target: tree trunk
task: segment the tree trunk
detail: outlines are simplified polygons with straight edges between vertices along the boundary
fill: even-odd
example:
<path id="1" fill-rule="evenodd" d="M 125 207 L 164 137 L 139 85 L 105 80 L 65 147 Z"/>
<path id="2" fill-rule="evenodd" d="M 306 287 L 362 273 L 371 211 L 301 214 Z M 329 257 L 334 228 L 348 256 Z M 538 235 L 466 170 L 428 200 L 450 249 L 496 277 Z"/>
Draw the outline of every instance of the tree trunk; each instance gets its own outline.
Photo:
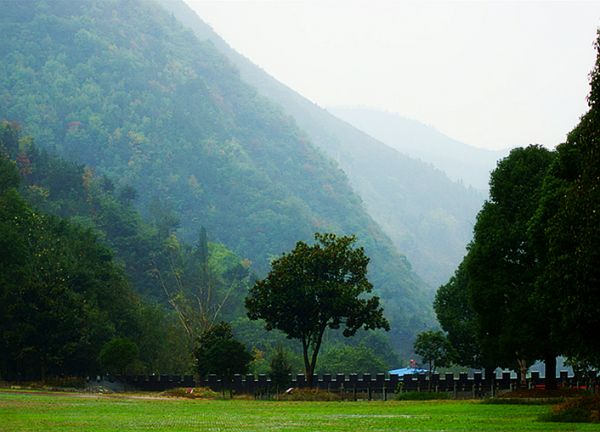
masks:
<path id="1" fill-rule="evenodd" d="M 434 371 L 433 366 L 433 362 L 431 361 L 430 360 L 429 365 L 428 378 L 429 376 L 428 383 L 428 391 L 431 392 L 432 386 L 432 379 Z"/>
<path id="2" fill-rule="evenodd" d="M 303 348 L 303 358 L 304 362 L 305 372 L 306 381 L 309 387 L 312 387 L 313 379 L 313 370 L 310 363 L 308 355 L 308 345 L 309 345 L 305 338 L 303 336 L 302 340 Z"/>
<path id="3" fill-rule="evenodd" d="M 312 389 L 313 385 L 314 377 L 314 372 L 318 355 L 322 341 L 323 336 L 326 326 L 323 326 L 319 331 L 316 342 L 314 343 L 313 350 L 310 360 L 308 354 L 308 349 L 311 344 L 302 337 L 304 359 L 306 375 L 307 383 Z"/>
<path id="4" fill-rule="evenodd" d="M 527 388 L 527 385 L 526 376 L 528 368 L 528 364 L 527 360 L 523 359 L 519 359 L 518 358 L 517 363 L 519 367 L 518 371 L 519 383 L 519 388 Z"/>
<path id="5" fill-rule="evenodd" d="M 556 356 L 553 354 L 547 354 L 544 359 L 545 365 L 545 388 L 548 390 L 553 390 L 557 389 L 556 368 L 557 363 L 556 360 Z"/>

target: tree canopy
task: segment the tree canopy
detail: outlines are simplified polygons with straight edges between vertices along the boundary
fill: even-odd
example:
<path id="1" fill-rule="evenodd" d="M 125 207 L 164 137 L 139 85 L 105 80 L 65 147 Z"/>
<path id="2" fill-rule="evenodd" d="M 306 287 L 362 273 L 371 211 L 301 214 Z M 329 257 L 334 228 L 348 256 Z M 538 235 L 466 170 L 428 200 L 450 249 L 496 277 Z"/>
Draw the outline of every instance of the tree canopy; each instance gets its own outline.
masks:
<path id="1" fill-rule="evenodd" d="M 243 374 L 247 373 L 252 357 L 243 344 L 234 338 L 230 325 L 224 322 L 220 322 L 208 328 L 199 336 L 198 345 L 195 352 L 197 363 L 197 369 L 199 374 L 204 377 L 210 374 L 215 374 L 224 379 L 230 379 L 235 374 Z"/>
<path id="2" fill-rule="evenodd" d="M 379 304 L 379 297 L 364 297 L 373 290 L 367 278 L 367 267 L 369 260 L 362 247 L 354 248 L 355 236 L 346 236 L 338 237 L 334 234 L 324 234 L 316 233 L 314 246 L 299 241 L 293 250 L 272 262 L 272 269 L 265 279 L 257 281 L 246 299 L 249 319 L 264 319 L 267 330 L 276 329 L 282 330 L 288 338 L 301 339 L 307 380 L 311 385 L 318 355 L 325 330 L 343 328 L 343 336 L 353 336 L 359 328 L 369 329 L 382 328 L 389 329 L 389 325 Z"/>
<path id="3" fill-rule="evenodd" d="M 438 330 L 430 330 L 418 334 L 414 346 L 415 354 L 421 356 L 423 362 L 428 365 L 428 373 L 430 377 L 429 384 L 431 390 L 431 377 L 437 368 L 449 366 L 453 362 L 455 355 L 453 348 L 444 333 Z"/>
<path id="4" fill-rule="evenodd" d="M 528 362 L 542 358 L 546 364 L 547 387 L 554 386 L 555 355 L 565 354 L 584 364 L 600 365 L 600 346 L 596 330 L 600 326 L 600 208 L 600 31 L 595 46 L 597 53 L 596 65 L 591 74 L 591 89 L 588 99 L 590 109 L 555 152 L 536 146 L 514 149 L 507 158 L 500 161 L 490 177 L 490 197 L 478 215 L 473 238 L 463 262 L 450 282 L 439 289 L 435 306 L 440 321 L 461 354 L 466 343 L 479 349 L 485 366 L 514 366 L 517 359 L 523 374 Z M 470 341 L 463 332 L 469 329 L 477 331 L 476 341 Z M 461 306 L 466 313 L 460 316 Z"/>
<path id="5" fill-rule="evenodd" d="M 588 97 L 589 111 L 581 118 L 580 123 L 568 134 L 566 142 L 557 147 L 555 160 L 545 180 L 537 212 L 530 225 L 530 233 L 539 257 L 540 274 L 536 282 L 537 297 L 554 307 L 556 319 L 552 328 L 555 338 L 561 340 L 566 354 L 600 365 L 600 344 L 596 330 L 600 327 L 600 209 L 600 30 L 595 45 L 597 55 L 595 67 L 590 75 L 591 90 Z"/>
<path id="6" fill-rule="evenodd" d="M 545 357 L 543 350 L 550 350 L 553 357 L 558 353 L 549 346 L 548 338 L 539 339 L 547 330 L 543 317 L 535 313 L 531 298 L 536 278 L 536 258 L 528 240 L 528 223 L 535 212 L 543 179 L 553 158 L 551 152 L 538 146 L 513 149 L 509 156 L 499 162 L 497 167 L 492 173 L 490 183 L 490 198 L 479 212 L 474 230 L 474 238 L 469 248 L 468 257 L 465 261 L 469 278 L 469 292 L 472 306 L 476 313 L 481 348 L 488 359 L 494 359 L 497 365 L 511 366 L 519 359 L 533 360 Z"/>
<path id="7" fill-rule="evenodd" d="M 469 301 L 468 282 L 468 275 L 463 261 L 452 278 L 438 289 L 434 301 L 434 309 L 442 329 L 447 332 L 448 339 L 455 351 L 455 361 L 462 366 L 477 368 L 484 366 L 477 334 L 477 317 Z"/>

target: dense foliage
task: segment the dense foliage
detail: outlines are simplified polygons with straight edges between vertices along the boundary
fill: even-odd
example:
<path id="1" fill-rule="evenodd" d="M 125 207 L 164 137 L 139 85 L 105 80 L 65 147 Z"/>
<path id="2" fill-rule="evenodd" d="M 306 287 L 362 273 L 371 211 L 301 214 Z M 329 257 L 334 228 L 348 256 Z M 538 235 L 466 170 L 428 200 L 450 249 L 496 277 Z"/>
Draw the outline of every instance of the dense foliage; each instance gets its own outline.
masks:
<path id="1" fill-rule="evenodd" d="M 545 359 L 551 369 L 555 368 L 554 358 L 560 353 L 554 346 L 549 334 L 549 328 L 552 312 L 542 310 L 534 294 L 535 281 L 539 277 L 536 256 L 528 237 L 528 225 L 536 210 L 543 181 L 553 158 L 553 153 L 536 145 L 512 150 L 509 156 L 499 162 L 497 167 L 492 173 L 490 183 L 490 199 L 479 212 L 474 231 L 474 236 L 465 265 L 469 278 L 469 292 L 471 304 L 477 316 L 479 337 L 482 349 L 488 360 L 504 367 L 514 366 L 517 360 L 530 364 L 536 359 Z"/>
<path id="2" fill-rule="evenodd" d="M 41 377 L 45 374 L 77 374 L 123 370 L 123 367 L 107 368 L 99 357 L 109 340 L 125 337 L 135 340 L 138 352 L 128 371 L 186 373 L 191 370 L 195 334 L 208 317 L 212 320 L 235 317 L 243 313 L 243 296 L 247 291 L 250 275 L 243 262 L 223 246 L 207 242 L 205 230 L 194 247 L 177 240 L 173 231 L 176 223 L 168 211 L 158 205 L 152 215 L 153 223 L 146 223 L 132 207 L 131 200 L 135 194 L 129 186 L 117 190 L 108 177 L 95 177 L 89 169 L 60 159 L 38 149 L 29 137 L 21 137 L 18 126 L 4 122 L 0 124 L 0 181 L 2 192 L 2 228 L 0 260 L 0 285 L 2 289 L 2 346 L 11 346 L 0 373 L 3 377 Z M 49 351 L 42 356 L 51 358 L 49 366 L 39 365 L 42 350 Z M 45 329 L 52 332 L 53 338 L 46 338 Z M 174 314 L 166 304 L 176 305 Z M 196 332 L 190 335 L 185 332 L 191 328 Z M 116 252 L 116 260 L 108 247 Z"/>
<path id="3" fill-rule="evenodd" d="M 449 366 L 455 361 L 455 352 L 450 342 L 444 333 L 438 330 L 430 330 L 418 334 L 414 344 L 414 348 L 415 354 L 421 356 L 423 363 L 427 365 L 429 377 L 429 389 L 430 391 L 432 382 L 431 378 L 437 368 Z"/>
<path id="4" fill-rule="evenodd" d="M 276 347 L 275 352 L 270 362 L 269 376 L 271 380 L 272 385 L 275 386 L 277 392 L 284 389 L 291 384 L 292 367 L 287 354 L 281 344 Z"/>
<path id="5" fill-rule="evenodd" d="M 120 374 L 125 375 L 128 371 L 128 367 L 138 358 L 139 352 L 137 345 L 132 340 L 125 338 L 114 338 L 105 344 L 99 354 L 99 361 L 103 372 L 107 372 L 115 375 Z"/>
<path id="6" fill-rule="evenodd" d="M 536 293 L 543 303 L 551 304 L 557 314 L 551 332 L 555 338 L 562 341 L 565 353 L 600 366 L 600 345 L 596 329 L 600 327 L 600 309 L 598 301 L 600 296 L 600 206 L 600 31 L 595 46 L 597 52 L 596 65 L 590 75 L 591 89 L 588 99 L 590 110 L 582 117 L 580 122 L 568 136 L 566 142 L 556 148 L 556 159 L 545 180 L 536 216 L 532 221 L 530 229 L 532 240 L 538 253 L 540 264 L 540 276 L 536 282 Z"/>
<path id="7" fill-rule="evenodd" d="M 475 368 L 483 367 L 479 342 L 477 335 L 477 317 L 469 302 L 468 283 L 468 275 L 464 263 L 461 263 L 452 278 L 438 289 L 434 302 L 434 309 L 441 327 L 447 334 L 448 339 L 455 352 L 455 361 L 460 365 Z"/>
<path id="8" fill-rule="evenodd" d="M 214 374 L 226 380 L 230 381 L 234 374 L 246 374 L 249 369 L 249 365 L 252 357 L 243 344 L 234 338 L 230 325 L 224 322 L 220 322 L 212 326 L 199 335 L 198 345 L 195 351 L 195 355 L 197 363 L 197 369 L 200 376 L 205 377 L 209 374 Z"/>
<path id="9" fill-rule="evenodd" d="M 599 291 L 600 207 L 600 144 L 598 132 L 600 128 L 599 100 L 600 96 L 600 32 L 595 46 L 598 53 L 596 66 L 591 75 L 590 108 L 564 142 L 553 153 L 538 146 L 515 149 L 499 163 L 490 180 L 490 200 L 485 203 L 477 218 L 473 239 L 467 255 L 451 281 L 439 289 L 436 301 L 436 311 L 442 325 L 461 354 L 461 363 L 470 365 L 472 356 L 480 357 L 485 367 L 514 366 L 517 360 L 523 375 L 532 360 L 544 359 L 547 371 L 555 371 L 557 354 L 569 355 L 573 364 L 600 366 L 600 348 L 596 329 L 600 327 Z M 548 372 L 546 386 L 553 388 L 555 376 Z M 477 336 L 476 342 L 471 338 L 474 329 Z"/>
<path id="10" fill-rule="evenodd" d="M 348 375 L 358 373 L 370 373 L 374 375 L 380 373 L 386 372 L 390 369 L 390 365 L 385 362 L 373 349 L 361 344 L 354 346 L 350 345 L 336 345 L 325 350 L 321 356 L 317 368 L 321 373 L 338 374 L 344 374 Z"/>
<path id="11" fill-rule="evenodd" d="M 93 233 L 61 219 L 36 212 L 23 199 L 16 190 L 16 165 L 2 156 L 0 164 L 1 177 L 14 179 L 12 183 L 4 182 L 0 194 L 0 349 L 1 353 L 0 376 L 7 378 L 44 378 L 49 374 L 85 374 L 96 369 L 98 355 L 103 343 L 116 335 L 139 336 L 139 301 L 130 288 L 122 270 L 114 261 L 111 252 L 98 242 Z"/>

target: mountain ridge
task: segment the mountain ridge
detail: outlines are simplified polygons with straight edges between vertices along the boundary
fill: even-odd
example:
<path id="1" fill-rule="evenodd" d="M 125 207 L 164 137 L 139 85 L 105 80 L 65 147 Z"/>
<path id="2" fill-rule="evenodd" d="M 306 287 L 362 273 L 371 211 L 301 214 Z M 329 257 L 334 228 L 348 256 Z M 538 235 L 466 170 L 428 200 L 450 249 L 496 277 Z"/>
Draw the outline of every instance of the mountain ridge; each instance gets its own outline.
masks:
<path id="1" fill-rule="evenodd" d="M 410 156 L 431 164 L 444 172 L 454 181 L 462 182 L 467 185 L 483 191 L 487 191 L 489 174 L 494 167 L 497 161 L 508 154 L 508 149 L 496 150 L 483 149 L 463 143 L 444 134 L 434 127 L 398 114 L 374 108 L 356 107 L 327 107 L 328 111 L 357 128 L 395 149 Z"/>

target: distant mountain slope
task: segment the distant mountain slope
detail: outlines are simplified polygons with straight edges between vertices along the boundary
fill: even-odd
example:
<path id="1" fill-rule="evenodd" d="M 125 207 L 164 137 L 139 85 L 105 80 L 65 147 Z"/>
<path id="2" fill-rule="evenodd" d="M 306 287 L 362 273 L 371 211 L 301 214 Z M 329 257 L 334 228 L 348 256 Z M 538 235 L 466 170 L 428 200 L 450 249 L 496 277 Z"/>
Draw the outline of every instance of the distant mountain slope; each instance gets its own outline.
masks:
<path id="1" fill-rule="evenodd" d="M 201 42 L 173 18 L 151 2 L 134 0 L 44 1 L 24 0 L 4 2 L 0 23 L 0 117 L 21 122 L 38 142 L 72 159 L 94 167 L 98 174 L 107 174 L 124 185 L 131 184 L 140 192 L 140 206 L 151 215 L 154 201 L 170 206 L 181 221 L 181 235 L 193 242 L 202 224 L 213 238 L 253 261 L 255 269 L 263 274 L 269 267 L 269 258 L 291 249 L 297 240 L 311 241 L 314 231 L 355 233 L 371 258 L 370 275 L 393 326 L 393 343 L 406 351 L 414 334 L 433 320 L 430 304 L 432 291 L 411 269 L 409 264 L 375 222 L 368 216 L 359 197 L 353 192 L 344 173 L 332 161 L 325 157 L 287 115 L 241 80 L 237 70 L 208 42 Z"/>
<path id="2" fill-rule="evenodd" d="M 282 106 L 308 134 L 311 140 L 331 157 L 337 161 L 348 176 L 351 184 L 363 199 L 370 213 L 392 239 L 399 250 L 407 255 L 418 274 L 431 284 L 436 286 L 447 281 L 464 255 L 465 246 L 471 238 L 472 225 L 477 211 L 483 202 L 484 194 L 450 181 L 442 172 L 423 162 L 409 158 L 334 116 L 276 80 L 230 47 L 181 0 L 156 0 L 172 13 L 176 18 L 193 30 L 200 39 L 212 42 L 217 49 L 228 57 L 239 70 L 241 78 L 257 88 L 259 92 Z"/>
<path id="3" fill-rule="evenodd" d="M 412 157 L 418 158 L 445 172 L 452 180 L 464 182 L 468 186 L 487 191 L 490 171 L 494 169 L 498 160 L 508 154 L 508 150 L 493 151 L 470 146 L 448 137 L 432 127 L 396 114 L 374 109 L 331 107 L 327 109 L 333 114 L 393 148 Z"/>

